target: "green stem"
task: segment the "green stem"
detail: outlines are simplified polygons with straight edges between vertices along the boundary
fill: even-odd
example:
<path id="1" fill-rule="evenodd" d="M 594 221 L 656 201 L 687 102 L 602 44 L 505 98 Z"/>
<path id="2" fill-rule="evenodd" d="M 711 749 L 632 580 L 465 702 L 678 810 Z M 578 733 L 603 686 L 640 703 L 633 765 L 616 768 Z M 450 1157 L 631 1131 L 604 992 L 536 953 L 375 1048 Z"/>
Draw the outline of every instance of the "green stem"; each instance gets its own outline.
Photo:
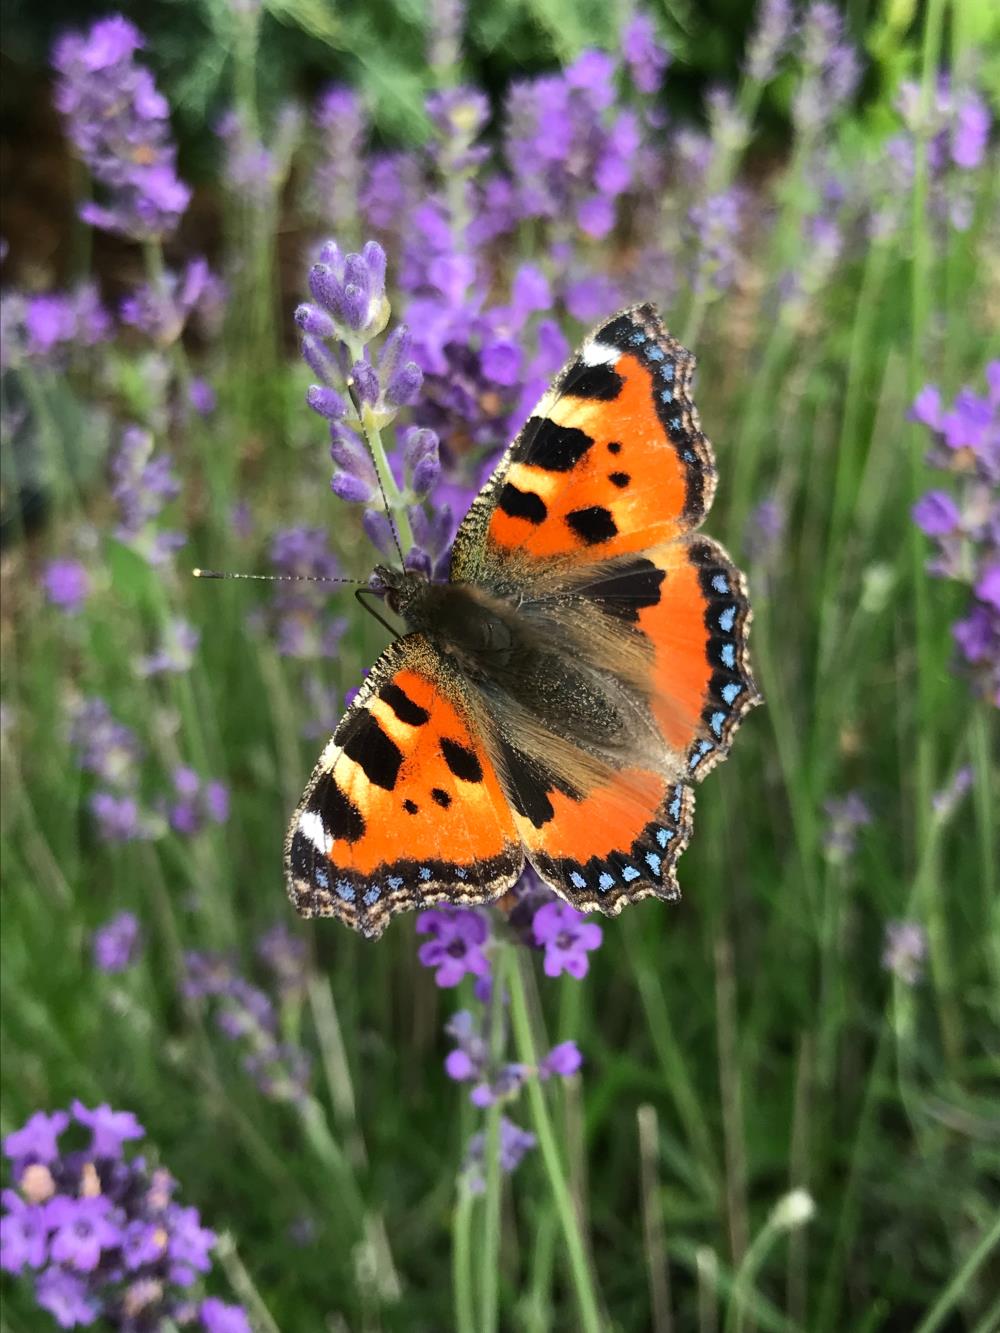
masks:
<path id="1" fill-rule="evenodd" d="M 371 410 L 366 406 L 361 412 L 359 423 L 369 447 L 379 480 L 398 533 L 399 540 L 404 554 L 413 546 L 413 535 L 403 496 L 396 484 L 387 459 L 379 428 L 375 425 Z"/>
<path id="2" fill-rule="evenodd" d="M 239 1255 L 234 1241 L 229 1233 L 222 1233 L 217 1240 L 215 1252 L 234 1292 L 252 1317 L 255 1327 L 262 1333 L 280 1333 L 279 1327 L 270 1312 Z"/>
<path id="3" fill-rule="evenodd" d="M 453 1238 L 452 1261 L 453 1292 L 456 1333 L 476 1333 L 475 1305 L 472 1278 L 471 1243 L 473 1204 L 473 1196 L 466 1185 L 460 1181 L 457 1190 L 457 1196 L 452 1218 L 452 1232 Z"/>
<path id="4" fill-rule="evenodd" d="M 1000 1217 L 998 1217 L 991 1228 L 984 1234 L 928 1313 L 917 1327 L 914 1333 L 934 1333 L 958 1303 L 979 1267 L 1000 1244 Z"/>
<path id="5" fill-rule="evenodd" d="M 485 1333 L 495 1333 L 499 1322 L 499 1284 L 502 1200 L 500 1158 L 500 1136 L 501 1102 L 496 1098 L 487 1110 L 484 1152 L 485 1156 L 485 1190 L 481 1263 L 481 1327 Z M 497 1069 L 502 1055 L 503 1035 L 503 953 L 512 946 L 500 941 L 498 948 L 501 952 L 500 966 L 495 969 L 489 1009 L 489 1038 L 490 1068 Z"/>
<path id="6" fill-rule="evenodd" d="M 566 1170 L 561 1157 L 542 1085 L 537 1078 L 530 1078 L 526 1085 L 533 1123 L 566 1246 L 571 1279 L 578 1306 L 580 1326 L 587 1333 L 600 1333 L 602 1326 L 592 1273 L 568 1183 Z M 525 988 L 522 962 L 517 952 L 512 950 L 506 971 L 510 989 L 511 1013 L 515 1041 L 520 1061 L 535 1070 L 539 1063 Z"/>

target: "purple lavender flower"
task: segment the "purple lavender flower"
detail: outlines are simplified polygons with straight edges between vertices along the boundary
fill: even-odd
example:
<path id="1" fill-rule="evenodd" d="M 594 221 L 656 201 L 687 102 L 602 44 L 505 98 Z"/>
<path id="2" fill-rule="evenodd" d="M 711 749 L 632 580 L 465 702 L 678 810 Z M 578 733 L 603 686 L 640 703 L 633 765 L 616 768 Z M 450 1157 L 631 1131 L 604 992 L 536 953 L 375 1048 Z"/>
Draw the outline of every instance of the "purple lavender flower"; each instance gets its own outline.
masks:
<path id="1" fill-rule="evenodd" d="M 439 75 L 446 75 L 458 65 L 461 54 L 461 41 L 465 18 L 465 5 L 463 0 L 430 0 L 427 15 L 427 58 L 430 69 Z"/>
<path id="2" fill-rule="evenodd" d="M 214 412 L 217 405 L 217 397 L 215 391 L 210 383 L 202 377 L 195 377 L 190 380 L 188 387 L 188 398 L 191 406 L 199 416 L 208 417 Z"/>
<path id="3" fill-rule="evenodd" d="M 827 817 L 827 826 L 823 836 L 824 853 L 831 862 L 842 863 L 850 859 L 857 850 L 859 829 L 872 823 L 874 818 L 867 804 L 859 792 L 851 791 L 843 797 L 830 797 L 824 803 L 824 811 Z"/>
<path id="4" fill-rule="evenodd" d="M 923 927 L 916 922 L 899 920 L 888 922 L 885 929 L 885 941 L 882 959 L 882 966 L 909 987 L 920 981 L 928 949 L 926 933 Z"/>
<path id="5" fill-rule="evenodd" d="M 482 950 L 489 937 L 489 928 L 485 917 L 478 911 L 459 907 L 444 906 L 422 912 L 417 916 L 416 929 L 418 934 L 431 935 L 430 939 L 421 945 L 418 954 L 421 965 L 436 969 L 435 982 L 440 988 L 456 987 L 466 974 L 482 978 L 489 975 L 489 962 Z"/>
<path id="6" fill-rule="evenodd" d="M 76 614 L 82 607 L 90 592 L 90 579 L 84 566 L 76 560 L 55 559 L 46 564 L 43 574 L 43 581 L 48 602 L 69 614 Z"/>
<path id="7" fill-rule="evenodd" d="M 571 1040 L 560 1043 L 554 1047 L 543 1060 L 539 1068 L 539 1075 L 544 1079 L 554 1076 L 563 1077 L 569 1077 L 579 1071 L 583 1063 L 583 1057 L 576 1043 Z"/>
<path id="8" fill-rule="evenodd" d="M 254 1333 L 242 1307 L 225 1303 L 215 1297 L 204 1299 L 199 1309 L 199 1317 L 206 1333 Z"/>
<path id="9" fill-rule="evenodd" d="M 915 523 L 929 536 L 941 536 L 951 533 L 959 526 L 961 517 L 956 504 L 950 493 L 940 490 L 933 490 L 926 493 L 912 508 L 912 516 Z"/>
<path id="10" fill-rule="evenodd" d="M 176 832 L 189 836 L 195 835 L 208 823 L 222 824 L 227 821 L 229 814 L 229 789 L 218 780 L 205 780 L 190 767 L 182 765 L 173 770 L 172 781 L 175 797 L 167 806 L 167 815 L 170 825 Z"/>
<path id="11" fill-rule="evenodd" d="M 209 269 L 206 259 L 196 258 L 188 263 L 182 272 L 167 271 L 157 282 L 142 285 L 121 301 L 120 314 L 123 323 L 134 327 L 144 334 L 158 347 L 167 347 L 178 341 L 189 322 L 196 321 L 205 335 L 212 336 L 219 330 L 226 297 L 225 283 Z"/>
<path id="12" fill-rule="evenodd" d="M 99 836 L 105 842 L 125 842 L 147 840 L 157 837 L 163 830 L 157 818 L 141 808 L 135 796 L 106 791 L 98 791 L 89 798 L 88 807 L 97 824 Z"/>
<path id="13" fill-rule="evenodd" d="M 83 771 L 93 773 L 103 782 L 119 788 L 129 788 L 135 784 L 138 765 L 142 757 L 142 749 L 134 732 L 113 717 L 105 701 L 96 697 L 80 701 L 71 712 L 70 741 L 77 752 L 77 763 Z"/>
<path id="14" fill-rule="evenodd" d="M 304 940 L 292 934 L 284 923 L 277 923 L 259 938 L 256 949 L 257 955 L 268 968 L 274 979 L 280 997 L 284 1000 L 299 1000 L 304 993 L 307 981 L 307 948 Z"/>
<path id="15" fill-rule="evenodd" d="M 535 914 L 532 926 L 535 942 L 545 949 L 544 968 L 546 975 L 554 978 L 564 972 L 577 979 L 582 979 L 589 970 L 589 953 L 600 947 L 603 936 L 601 928 L 590 922 L 570 905 L 561 901 L 546 903 Z"/>
<path id="16" fill-rule="evenodd" d="M 347 622 L 345 617 L 332 615 L 329 608 L 329 594 L 320 581 L 278 582 L 264 617 L 281 655 L 305 660 L 336 656 Z M 335 579 L 339 574 L 339 566 L 329 547 L 328 534 L 321 528 L 294 527 L 276 532 L 271 545 L 271 561 L 278 575 L 308 580 Z"/>
<path id="17" fill-rule="evenodd" d="M 934 793 L 932 800 L 932 807 L 935 813 L 942 819 L 950 818 L 958 804 L 971 788 L 974 780 L 974 770 L 969 766 L 964 766 L 957 770 L 953 779 L 947 786 Z"/>
<path id="18" fill-rule="evenodd" d="M 758 7 L 755 25 L 748 39 L 746 66 L 747 77 L 758 83 L 768 83 L 773 77 L 779 62 L 788 48 L 794 25 L 794 12 L 789 0 L 762 0 Z"/>
<path id="19" fill-rule="evenodd" d="M 180 674 L 187 672 L 193 664 L 195 652 L 200 642 L 200 632 L 187 621 L 179 617 L 168 619 L 163 628 L 161 642 L 153 653 L 140 657 L 135 664 L 138 675 L 145 678 L 165 673 Z"/>
<path id="20" fill-rule="evenodd" d="M 500 1168 L 506 1174 L 512 1173 L 520 1164 L 524 1157 L 536 1144 L 536 1136 L 522 1129 L 505 1117 L 501 1117 L 500 1124 L 499 1150 Z M 470 1139 L 467 1150 L 464 1170 L 469 1190 L 475 1194 L 482 1193 L 485 1188 L 484 1162 L 486 1146 L 486 1134 L 480 1131 Z"/>
<path id="21" fill-rule="evenodd" d="M 316 305 L 300 307 L 296 318 L 306 334 L 313 337 L 328 338 L 337 334 L 344 343 L 358 348 L 382 332 L 388 320 L 389 308 L 385 293 L 386 254 L 376 242 L 367 242 L 360 254 L 343 254 L 335 242 L 329 241 L 321 248 L 319 261 L 310 269 L 309 284 Z"/>
<path id="22" fill-rule="evenodd" d="M 814 137 L 829 124 L 841 106 L 852 97 L 860 76 L 860 69 L 856 50 L 844 40 L 843 20 L 837 9 L 825 0 L 813 0 L 807 9 L 800 26 L 798 50 L 801 67 L 801 80 L 792 100 L 792 118 L 798 132 L 807 137 Z"/>
<path id="23" fill-rule="evenodd" d="M 621 48 L 633 82 L 640 93 L 651 95 L 658 90 L 664 73 L 670 62 L 670 54 L 657 40 L 653 21 L 648 14 L 636 13 L 630 19 L 621 33 Z"/>
<path id="24" fill-rule="evenodd" d="M 141 1139 L 144 1132 L 131 1112 L 118 1112 L 106 1105 L 91 1110 L 76 1101 L 72 1107 L 74 1121 L 91 1130 L 91 1145 L 83 1151 L 64 1149 L 58 1141 L 71 1119 L 65 1112 L 33 1116 L 26 1126 L 8 1137 L 4 1148 L 13 1160 L 14 1188 L 2 1191 L 3 1217 L 0 1223 L 0 1264 L 9 1271 L 22 1274 L 28 1268 L 38 1304 L 53 1315 L 61 1327 L 88 1325 L 102 1317 L 104 1326 L 126 1329 L 156 1329 L 168 1323 L 188 1325 L 193 1308 L 190 1289 L 199 1274 L 209 1272 L 215 1235 L 202 1226 L 197 1211 L 174 1202 L 175 1182 L 165 1170 L 149 1170 L 143 1157 L 125 1158 L 123 1144 Z"/>
<path id="25" fill-rule="evenodd" d="M 467 1010 L 455 1014 L 446 1026 L 446 1030 L 457 1042 L 456 1049 L 450 1052 L 445 1062 L 445 1073 L 455 1081 L 471 1083 L 470 1100 L 474 1106 L 481 1108 L 513 1098 L 530 1072 L 527 1066 L 517 1063 L 501 1062 L 495 1065 L 491 1062 L 488 1042 L 482 1030 L 482 1024 Z"/>
<path id="26" fill-rule="evenodd" d="M 312 187 L 317 213 L 329 231 L 340 236 L 349 235 L 351 227 L 356 226 L 357 204 L 363 181 L 362 151 L 369 127 L 358 95 L 351 89 L 336 85 L 328 88 L 319 96 L 313 117 L 322 137 L 322 155 L 314 176 Z"/>
<path id="27" fill-rule="evenodd" d="M 79 358 L 81 350 L 90 349 L 109 340 L 113 330 L 111 318 L 101 302 L 96 286 L 88 282 L 70 293 L 51 292 L 26 297 L 16 292 L 4 292 L 0 310 L 1 337 L 0 342 L 0 367 L 16 369 L 26 364 L 59 368 Z"/>
<path id="28" fill-rule="evenodd" d="M 80 210 L 81 217 L 92 225 L 139 239 L 160 238 L 173 233 L 190 200 L 190 190 L 176 177 L 175 150 L 170 138 L 167 102 L 158 92 L 149 70 L 135 61 L 135 54 L 144 44 L 139 32 L 120 15 L 97 21 L 87 33 L 67 33 L 55 45 L 52 62 L 58 73 L 55 102 L 65 121 L 71 142 L 104 193 L 107 203 L 86 203 Z"/>
<path id="29" fill-rule="evenodd" d="M 179 532 L 159 530 L 157 522 L 165 506 L 180 494 L 180 482 L 173 469 L 172 460 L 167 453 L 154 454 L 154 440 L 151 433 L 137 426 L 130 426 L 124 431 L 119 449 L 112 461 L 112 494 L 118 506 L 120 520 L 114 535 L 153 565 L 163 565 L 186 541 Z"/>
<path id="30" fill-rule="evenodd" d="M 307 1053 L 299 1047 L 279 1039 L 277 1017 L 269 996 L 249 982 L 222 956 L 192 952 L 185 956 L 185 976 L 181 990 L 188 998 L 196 1001 L 209 1000 L 214 1004 L 216 1025 L 226 1038 L 242 1046 L 242 1066 L 267 1098 L 280 1102 L 302 1102 L 308 1097 L 311 1069 Z"/>
<path id="31" fill-rule="evenodd" d="M 985 158 L 991 124 L 991 117 L 986 103 L 975 91 L 967 90 L 957 97 L 951 136 L 950 150 L 953 163 L 964 170 L 974 170 L 981 166 Z"/>
<path id="32" fill-rule="evenodd" d="M 138 918 L 131 912 L 125 911 L 116 915 L 95 931 L 92 937 L 92 954 L 95 965 L 103 972 L 113 974 L 123 972 L 133 965 L 141 950 L 141 933 Z"/>

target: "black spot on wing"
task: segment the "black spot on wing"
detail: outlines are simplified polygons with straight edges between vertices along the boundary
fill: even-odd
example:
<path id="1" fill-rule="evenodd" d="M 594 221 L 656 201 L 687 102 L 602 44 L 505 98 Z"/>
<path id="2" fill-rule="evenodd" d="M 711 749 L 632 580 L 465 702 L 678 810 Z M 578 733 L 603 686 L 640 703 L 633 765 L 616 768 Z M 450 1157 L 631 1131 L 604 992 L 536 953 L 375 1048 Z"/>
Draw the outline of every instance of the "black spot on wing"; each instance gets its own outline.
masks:
<path id="1" fill-rule="evenodd" d="M 306 810 L 319 816 L 327 833 L 333 837 L 351 843 L 356 842 L 364 835 L 366 826 L 364 818 L 360 810 L 341 789 L 333 777 L 324 774 L 317 783 L 306 803 Z"/>
<path id="2" fill-rule="evenodd" d="M 441 740 L 442 753 L 448 767 L 457 778 L 469 782 L 480 782 L 483 778 L 483 771 L 479 760 L 474 751 L 460 743 L 446 737 Z"/>
<path id="3" fill-rule="evenodd" d="M 638 558 L 616 567 L 601 580 L 582 587 L 579 591 L 608 614 L 632 623 L 637 623 L 642 609 L 659 604 L 661 596 L 661 586 L 666 573 L 646 558 Z"/>
<path id="4" fill-rule="evenodd" d="M 620 471 L 616 471 L 608 474 L 608 480 L 615 486 L 620 489 L 626 488 L 629 484 L 631 480 L 630 474 Z"/>
<path id="5" fill-rule="evenodd" d="M 607 448 L 609 452 L 615 455 L 620 454 L 623 445 L 617 441 L 612 441 L 608 443 Z"/>
<path id="6" fill-rule="evenodd" d="M 577 536 L 588 545 L 595 545 L 611 539 L 618 534 L 618 530 L 610 511 L 602 506 L 591 506 L 573 511 L 566 515 L 565 521 Z"/>
<path id="7" fill-rule="evenodd" d="M 554 810 L 550 797 L 553 791 L 558 790 L 573 799 L 579 799 L 580 793 L 570 785 L 559 779 L 540 763 L 501 737 L 499 741 L 502 761 L 501 775 L 507 796 L 514 810 L 539 828 L 553 818 Z"/>
<path id="8" fill-rule="evenodd" d="M 365 775 L 372 784 L 387 790 L 394 788 L 403 759 L 402 752 L 367 709 L 359 708 L 352 711 L 356 718 L 349 714 L 351 724 L 346 730 L 346 738 L 341 742 L 344 753 L 360 766 Z"/>
<path id="9" fill-rule="evenodd" d="M 501 490 L 498 502 L 499 508 L 510 517 L 524 519 L 534 524 L 541 524 L 547 518 L 547 508 L 541 497 L 532 492 L 523 492 L 507 481 Z"/>
<path id="10" fill-rule="evenodd" d="M 561 426 L 547 418 L 531 417 L 527 423 L 522 441 L 523 452 L 519 451 L 518 461 L 554 472 L 567 472 L 572 470 L 593 444 L 592 438 L 583 431 L 570 427 Z"/>
<path id="11" fill-rule="evenodd" d="M 301 832 L 296 830 L 292 836 L 289 852 L 289 861 L 293 875 L 297 878 L 304 880 L 312 880 L 314 858 L 317 854 L 311 842 Z"/>
<path id="12" fill-rule="evenodd" d="M 579 398 L 601 401 L 613 401 L 618 397 L 624 385 L 624 379 L 608 364 L 589 365 L 578 359 L 569 369 L 562 386 L 563 392 Z"/>
<path id="13" fill-rule="evenodd" d="M 447 809 L 452 804 L 452 799 L 450 795 L 442 789 L 436 787 L 431 789 L 431 796 L 434 802 L 443 809 Z"/>
<path id="14" fill-rule="evenodd" d="M 415 802 L 408 798 L 403 801 L 403 807 L 406 812 L 412 815 L 417 813 L 419 808 Z"/>
<path id="15" fill-rule="evenodd" d="M 379 697 L 388 704 L 400 721 L 407 725 L 416 726 L 426 723 L 429 719 L 430 715 L 428 711 L 414 702 L 398 685 L 391 681 L 385 684 L 379 692 Z"/>

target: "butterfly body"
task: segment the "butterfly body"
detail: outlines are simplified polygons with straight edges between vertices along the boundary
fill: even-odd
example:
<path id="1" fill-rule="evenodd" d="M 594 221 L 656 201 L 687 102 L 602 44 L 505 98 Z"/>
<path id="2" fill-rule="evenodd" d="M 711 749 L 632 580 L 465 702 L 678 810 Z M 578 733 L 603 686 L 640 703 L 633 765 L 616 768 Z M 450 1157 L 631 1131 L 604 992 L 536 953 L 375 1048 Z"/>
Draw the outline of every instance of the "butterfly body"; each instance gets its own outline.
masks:
<path id="1" fill-rule="evenodd" d="M 410 627 L 380 658 L 322 756 L 289 829 L 286 860 L 290 896 L 304 915 L 334 915 L 369 935 L 378 935 L 395 912 L 439 901 L 479 903 L 498 897 L 517 879 L 526 856 L 555 891 L 581 909 L 609 912 L 646 896 L 677 897 L 674 866 L 691 833 L 694 784 L 725 754 L 736 725 L 758 698 L 747 664 L 746 641 L 750 615 L 742 577 L 716 542 L 695 533 L 714 492 L 716 470 L 689 393 L 693 359 L 663 329 L 651 307 L 638 307 L 611 320 L 584 343 L 509 449 L 458 531 L 448 583 L 432 583 L 418 573 L 378 568 L 387 603 Z"/>

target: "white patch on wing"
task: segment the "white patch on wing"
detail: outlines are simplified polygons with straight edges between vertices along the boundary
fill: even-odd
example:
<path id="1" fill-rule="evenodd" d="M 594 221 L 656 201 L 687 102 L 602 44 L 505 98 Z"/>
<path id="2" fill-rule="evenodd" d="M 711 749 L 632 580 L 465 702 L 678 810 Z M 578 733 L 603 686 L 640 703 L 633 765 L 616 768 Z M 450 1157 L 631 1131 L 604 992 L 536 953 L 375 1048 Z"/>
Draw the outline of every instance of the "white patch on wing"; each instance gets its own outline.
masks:
<path id="1" fill-rule="evenodd" d="M 596 340 L 589 340 L 583 344 L 580 353 L 580 360 L 589 367 L 595 367 L 601 365 L 610 365 L 617 361 L 621 354 L 619 350 L 613 346 Z"/>
<path id="2" fill-rule="evenodd" d="M 298 822 L 298 831 L 322 854 L 328 856 L 332 840 L 328 837 L 321 815 L 313 811 L 305 810 L 300 814 Z"/>

